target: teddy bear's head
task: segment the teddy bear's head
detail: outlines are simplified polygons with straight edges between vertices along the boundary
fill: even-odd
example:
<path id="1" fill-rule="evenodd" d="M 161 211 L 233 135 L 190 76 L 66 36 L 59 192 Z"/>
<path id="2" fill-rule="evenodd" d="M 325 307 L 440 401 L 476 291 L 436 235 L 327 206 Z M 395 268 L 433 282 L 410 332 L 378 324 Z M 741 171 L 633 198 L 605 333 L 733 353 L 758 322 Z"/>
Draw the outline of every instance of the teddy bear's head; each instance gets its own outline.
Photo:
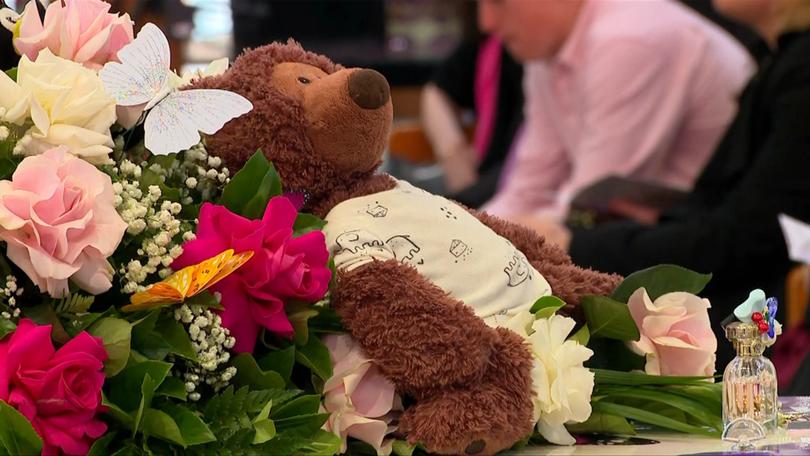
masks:
<path id="1" fill-rule="evenodd" d="M 287 44 L 274 43 L 244 52 L 223 75 L 203 79 L 194 83 L 194 88 L 218 88 L 240 93 L 255 105 L 251 112 L 230 122 L 217 133 L 207 139 L 208 149 L 234 168 L 239 168 L 259 148 L 275 165 L 287 190 L 304 192 L 316 198 L 323 197 L 336 187 L 370 176 L 380 164 L 393 116 L 388 83 L 384 77 L 374 70 L 342 67 L 321 56 L 305 51 L 291 39 Z"/>

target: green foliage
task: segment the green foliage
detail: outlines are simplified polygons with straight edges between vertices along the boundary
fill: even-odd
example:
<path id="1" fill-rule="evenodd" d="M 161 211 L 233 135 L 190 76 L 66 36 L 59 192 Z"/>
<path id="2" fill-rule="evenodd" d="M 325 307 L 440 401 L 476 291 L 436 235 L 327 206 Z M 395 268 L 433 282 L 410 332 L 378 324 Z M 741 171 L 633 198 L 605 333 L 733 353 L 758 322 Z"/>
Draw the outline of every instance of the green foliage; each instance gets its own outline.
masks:
<path id="1" fill-rule="evenodd" d="M 547 318 L 553 315 L 561 308 L 565 306 L 565 302 L 559 298 L 554 296 L 543 296 L 536 301 L 529 311 L 534 314 L 536 318 Z"/>
<path id="2" fill-rule="evenodd" d="M 264 371 L 273 371 L 279 374 L 284 381 L 291 386 L 291 377 L 296 357 L 296 347 L 291 345 L 285 349 L 275 350 L 270 352 L 257 361 L 259 367 Z"/>
<path id="3" fill-rule="evenodd" d="M 569 431 L 575 433 L 600 433 L 620 435 L 632 435 L 636 434 L 635 428 L 624 417 L 600 412 L 593 412 L 585 422 L 565 425 Z"/>
<path id="4" fill-rule="evenodd" d="M 595 386 L 592 398 L 593 416 L 585 423 L 569 426 L 570 430 L 577 432 L 599 432 L 627 434 L 627 426 L 632 422 L 656 426 L 676 431 L 717 437 L 722 431 L 721 385 L 707 382 L 707 377 L 682 377 L 649 375 L 641 373 L 622 372 L 598 369 L 593 369 L 595 376 Z"/>
<path id="5" fill-rule="evenodd" d="M 4 338 L 9 334 L 13 333 L 16 329 L 16 324 L 10 320 L 0 318 L 0 341 Z"/>
<path id="6" fill-rule="evenodd" d="M 174 319 L 171 313 L 161 312 L 159 308 L 152 311 L 145 317 L 133 323 L 132 340 L 132 349 L 150 359 L 157 360 L 164 360 L 169 353 L 191 360 L 196 360 L 196 354 L 192 346 L 188 334 L 181 324 Z"/>
<path id="7" fill-rule="evenodd" d="M 42 441 L 28 420 L 20 413 L 8 404 L 0 400 L 0 455 L 16 456 L 17 455 L 36 455 L 40 454 L 42 446 Z"/>
<path id="8" fill-rule="evenodd" d="M 14 81 L 18 80 L 17 79 L 17 72 L 18 68 L 16 66 L 5 71 L 5 74 Z"/>
<path id="9" fill-rule="evenodd" d="M 218 454 L 260 455 L 269 454 L 305 454 L 324 455 L 335 448 L 335 440 L 325 435 L 320 429 L 329 415 L 317 413 L 320 403 L 320 396 L 304 396 L 294 399 L 299 392 L 288 390 L 268 390 L 250 391 L 245 387 L 236 390 L 231 386 L 210 400 L 205 407 L 203 417 L 209 424 L 218 441 L 203 446 L 203 451 Z"/>
<path id="10" fill-rule="evenodd" d="M 311 369 L 316 376 L 325 381 L 332 376 L 332 364 L 329 352 L 327 348 L 319 338 L 314 337 L 310 337 L 306 345 L 297 349 L 296 354 L 296 360 L 303 365 Z"/>
<path id="11" fill-rule="evenodd" d="M 644 287 L 652 301 L 665 294 L 671 292 L 685 292 L 693 294 L 697 294 L 701 292 L 712 278 L 712 274 L 701 274 L 676 265 L 659 265 L 628 275 L 611 296 L 614 300 L 626 303 L 632 294 L 640 288 Z"/>
<path id="12" fill-rule="evenodd" d="M 588 326 L 584 325 L 572 335 L 568 337 L 568 340 L 572 340 L 586 347 L 590 339 L 590 332 Z"/>
<path id="13" fill-rule="evenodd" d="M 131 333 L 132 327 L 130 323 L 119 318 L 107 317 L 99 320 L 90 327 L 88 331 L 91 335 L 101 338 L 105 349 L 109 357 L 105 364 L 104 370 L 107 377 L 111 377 L 117 374 L 126 366 L 130 353 Z"/>
<path id="14" fill-rule="evenodd" d="M 326 223 L 325 221 L 311 214 L 305 213 L 299 213 L 295 221 L 293 228 L 295 237 L 300 236 L 309 232 L 318 230 L 322 230 Z"/>
<path id="15" fill-rule="evenodd" d="M 251 354 L 244 353 L 237 356 L 233 359 L 232 364 L 238 370 L 234 379 L 234 384 L 238 386 L 247 386 L 254 390 L 269 389 L 283 389 L 286 385 L 286 380 L 277 372 L 271 370 L 267 371 L 262 370 Z"/>
<path id="16" fill-rule="evenodd" d="M 70 316 L 83 314 L 89 311 L 89 309 L 94 302 L 95 298 L 94 296 L 83 296 L 78 293 L 74 293 L 59 300 L 55 308 L 56 313 L 60 316 Z"/>
<path id="17" fill-rule="evenodd" d="M 591 337 L 601 337 L 622 340 L 631 340 L 635 341 L 639 340 L 640 336 L 638 329 L 629 311 L 627 304 L 606 297 L 598 296 L 587 296 L 582 299 L 581 304 L 584 312 Z"/>
<path id="18" fill-rule="evenodd" d="M 251 219 L 261 218 L 269 200 L 274 196 L 281 195 L 282 191 L 281 180 L 272 164 L 266 158 L 260 149 L 251 157 L 241 170 L 236 173 L 224 189 L 220 202 L 231 211 Z"/>

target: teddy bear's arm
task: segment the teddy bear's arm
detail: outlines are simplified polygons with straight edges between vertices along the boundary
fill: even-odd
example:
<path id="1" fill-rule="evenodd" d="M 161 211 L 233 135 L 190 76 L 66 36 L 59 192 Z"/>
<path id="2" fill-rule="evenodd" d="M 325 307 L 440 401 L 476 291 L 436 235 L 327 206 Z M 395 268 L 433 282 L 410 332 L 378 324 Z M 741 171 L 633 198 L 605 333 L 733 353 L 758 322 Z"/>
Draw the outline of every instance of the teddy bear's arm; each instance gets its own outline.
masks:
<path id="1" fill-rule="evenodd" d="M 583 296 L 590 295 L 609 295 L 618 285 L 622 280 L 622 276 L 615 274 L 608 274 L 576 266 L 567 253 L 556 245 L 548 242 L 541 236 L 532 230 L 517 224 L 509 222 L 481 211 L 466 209 L 474 216 L 499 235 L 507 239 L 517 248 L 524 253 L 534 268 L 544 276 L 551 286 L 553 294 L 568 303 L 567 312 L 574 317 L 579 316 L 578 306 Z"/>
<path id="2" fill-rule="evenodd" d="M 452 298 L 421 275 L 413 268 L 393 260 L 372 262 L 351 271 L 340 273 L 331 304 L 339 314 L 345 327 L 361 345 L 368 356 L 376 361 L 385 375 L 394 382 L 399 390 L 418 397 L 424 392 L 447 386 L 466 384 L 479 379 L 486 369 L 497 334 L 462 303 Z"/>

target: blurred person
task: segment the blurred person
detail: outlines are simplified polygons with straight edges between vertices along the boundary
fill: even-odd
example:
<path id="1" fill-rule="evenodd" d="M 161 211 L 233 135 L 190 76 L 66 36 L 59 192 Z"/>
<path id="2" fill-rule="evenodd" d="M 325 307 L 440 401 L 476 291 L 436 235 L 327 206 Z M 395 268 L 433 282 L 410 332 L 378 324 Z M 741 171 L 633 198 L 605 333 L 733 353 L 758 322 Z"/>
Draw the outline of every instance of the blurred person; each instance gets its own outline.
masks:
<path id="1" fill-rule="evenodd" d="M 651 226 L 629 221 L 606 224 L 590 229 L 569 229 L 549 219 L 537 218 L 527 223 L 542 235 L 568 249 L 575 263 L 608 272 L 627 274 L 656 264 L 671 263 L 714 275 L 703 294 L 713 303 L 710 312 L 718 337 L 722 337 L 719 322 L 745 299 L 749 290 L 760 287 L 770 296 L 779 294 L 791 265 L 785 241 L 777 219 L 778 214 L 783 213 L 806 222 L 810 221 L 810 47 L 810 3 L 806 0 L 714 0 L 720 12 L 751 26 L 764 38 L 772 50 L 742 94 L 739 111 L 697 182 L 687 201 L 666 212 Z M 730 344 L 719 344 L 718 363 L 719 370 L 732 356 Z"/>
<path id="2" fill-rule="evenodd" d="M 490 213 L 521 223 L 540 216 L 560 220 L 566 215 L 571 198 L 584 188 L 611 174 L 649 181 L 683 190 L 690 189 L 735 112 L 737 96 L 754 67 L 746 50 L 727 33 L 692 10 L 676 2 L 664 0 L 634 1 L 565 0 L 545 1 L 521 0 L 480 0 L 478 21 L 482 29 L 500 38 L 514 57 L 524 62 L 525 121 L 523 134 L 508 174 L 496 196 L 483 207 Z"/>
<path id="3" fill-rule="evenodd" d="M 505 159 L 522 121 L 523 95 L 521 84 L 523 73 L 522 66 L 511 57 L 496 37 L 477 36 L 466 40 L 440 65 L 429 83 L 424 87 L 421 97 L 421 122 L 443 172 L 446 192 L 454 199 L 470 207 L 479 207 L 494 195 Z M 475 113 L 475 127 L 472 142 L 467 136 L 461 121 L 461 112 L 471 110 Z"/>

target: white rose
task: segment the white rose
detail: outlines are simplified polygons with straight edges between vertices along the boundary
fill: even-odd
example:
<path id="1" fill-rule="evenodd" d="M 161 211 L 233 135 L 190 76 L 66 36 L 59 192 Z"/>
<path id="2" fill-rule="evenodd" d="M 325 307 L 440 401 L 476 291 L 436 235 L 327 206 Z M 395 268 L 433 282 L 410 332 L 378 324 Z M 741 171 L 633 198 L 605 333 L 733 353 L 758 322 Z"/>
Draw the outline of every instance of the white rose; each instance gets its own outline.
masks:
<path id="1" fill-rule="evenodd" d="M 21 125 L 30 117 L 34 124 L 28 132 L 32 139 L 22 150 L 27 155 L 37 155 L 57 145 L 67 145 L 70 153 L 95 164 L 107 163 L 113 146 L 110 129 L 115 120 L 115 102 L 104 90 L 103 84 L 94 71 L 85 68 L 80 64 L 54 56 L 48 49 L 41 50 L 35 62 L 23 56 L 20 61 L 16 83 L 4 74 L 0 75 L 0 106 L 6 110 L 1 120 Z"/>
<path id="2" fill-rule="evenodd" d="M 585 422 L 591 415 L 590 400 L 594 385 L 594 374 L 582 365 L 594 354 L 591 350 L 574 341 L 566 340 L 575 325 L 574 319 L 557 315 L 535 320 L 532 314 L 526 312 L 516 315 L 505 325 L 526 339 L 535 358 L 532 372 L 534 396 L 534 419 L 537 423 L 537 429 L 545 439 L 552 443 L 560 445 L 573 445 L 575 440 L 564 427 L 565 423 Z"/>

